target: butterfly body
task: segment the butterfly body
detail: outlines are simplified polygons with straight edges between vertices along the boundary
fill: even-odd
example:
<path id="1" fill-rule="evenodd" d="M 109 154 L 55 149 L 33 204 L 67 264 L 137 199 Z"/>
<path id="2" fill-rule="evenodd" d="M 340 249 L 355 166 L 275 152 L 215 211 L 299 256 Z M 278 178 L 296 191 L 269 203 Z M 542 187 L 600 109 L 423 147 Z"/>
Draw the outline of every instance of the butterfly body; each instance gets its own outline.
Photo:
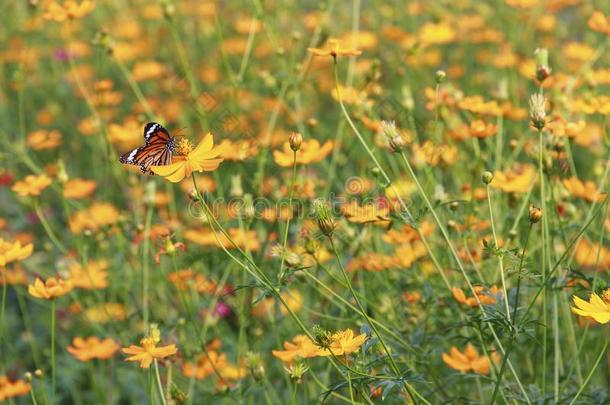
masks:
<path id="1" fill-rule="evenodd" d="M 149 122 L 144 129 L 144 145 L 122 155 L 119 160 L 124 164 L 139 165 L 142 172 L 150 175 L 154 174 L 150 169 L 151 166 L 157 166 L 168 165 L 172 163 L 172 158 L 175 147 L 175 140 L 163 126 L 154 122 Z"/>

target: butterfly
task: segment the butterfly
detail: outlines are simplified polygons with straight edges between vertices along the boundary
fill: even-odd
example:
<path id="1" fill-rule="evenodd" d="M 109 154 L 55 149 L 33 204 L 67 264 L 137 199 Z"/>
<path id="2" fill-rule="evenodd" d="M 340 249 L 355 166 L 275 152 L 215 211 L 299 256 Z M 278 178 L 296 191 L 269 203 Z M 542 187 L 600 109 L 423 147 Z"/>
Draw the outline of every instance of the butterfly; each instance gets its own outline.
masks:
<path id="1" fill-rule="evenodd" d="M 152 175 L 154 174 L 150 169 L 151 166 L 159 166 L 171 164 L 172 160 L 173 152 L 175 148 L 175 140 L 163 126 L 154 122 L 150 122 L 144 126 L 144 145 L 122 155 L 119 160 L 123 164 L 139 165 L 142 173 Z"/>

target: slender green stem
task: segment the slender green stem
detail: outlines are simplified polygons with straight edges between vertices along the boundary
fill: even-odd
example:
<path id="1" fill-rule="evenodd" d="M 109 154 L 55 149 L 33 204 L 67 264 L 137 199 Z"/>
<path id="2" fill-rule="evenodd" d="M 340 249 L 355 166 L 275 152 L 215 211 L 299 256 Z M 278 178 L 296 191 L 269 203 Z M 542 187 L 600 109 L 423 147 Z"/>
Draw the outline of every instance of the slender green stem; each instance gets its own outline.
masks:
<path id="1" fill-rule="evenodd" d="M 148 329 L 149 321 L 149 295 L 150 273 L 149 269 L 150 263 L 150 232 L 152 224 L 153 210 L 154 204 L 148 204 L 143 238 L 142 261 L 142 309 L 145 328 Z M 154 189 L 149 191 L 153 194 Z"/>
<path id="2" fill-rule="evenodd" d="M 541 265 L 543 278 L 545 278 L 547 273 L 546 264 L 546 232 L 545 225 L 547 213 L 545 208 L 546 202 L 543 165 L 544 143 L 544 138 L 542 130 L 539 130 L 539 145 L 538 164 L 540 188 L 540 204 L 544 214 L 542 220 L 543 222 L 541 228 Z M 544 396 L 546 389 L 546 371 L 547 363 L 546 354 L 548 329 L 546 325 L 547 321 L 546 317 L 547 315 L 547 290 L 545 286 L 543 286 L 542 305 L 543 316 L 542 335 L 542 368 L 541 377 L 542 395 Z"/>
<path id="3" fill-rule="evenodd" d="M 56 361 L 55 356 L 56 334 L 56 300 L 52 298 L 51 303 L 51 365 L 52 381 L 51 400 L 51 404 L 55 404 L 56 390 Z"/>
<path id="4" fill-rule="evenodd" d="M 287 243 L 290 224 L 293 213 L 292 206 L 292 202 L 296 178 L 297 158 L 297 151 L 293 151 L 293 166 L 290 186 L 288 206 L 289 210 L 288 215 L 285 226 L 282 245 L 281 260 L 279 276 L 280 281 L 283 277 L 283 273 L 286 255 Z"/>
<path id="5" fill-rule="evenodd" d="M 161 381 L 159 371 L 157 358 L 154 361 L 154 366 L 156 381 L 159 393 L 159 395 L 163 405 L 167 405 L 167 404 L 163 387 Z"/>
<path id="6" fill-rule="evenodd" d="M 330 244 L 334 254 L 338 262 L 347 286 L 359 309 L 362 315 L 373 330 L 384 350 L 390 362 L 390 364 L 397 377 L 401 377 L 401 373 L 390 351 L 377 327 L 368 315 L 353 287 L 350 279 L 343 265 L 334 243 L 332 237 L 329 237 Z M 425 403 L 428 404 L 430 403 L 424 398 L 409 384 L 405 380 L 404 385 L 411 398 L 418 398 Z"/>
<path id="7" fill-rule="evenodd" d="M 598 366 L 605 355 L 610 341 L 610 338 L 606 337 L 605 343 L 589 373 L 580 387 L 572 399 L 569 404 L 570 405 L 574 404 L 589 382 Z"/>
<path id="8" fill-rule="evenodd" d="M 47 235 L 52 242 L 59 251 L 64 254 L 68 251 L 67 250 L 61 241 L 57 237 L 52 229 L 41 208 L 40 207 L 38 199 L 34 200 L 34 208 L 35 212 L 47 234 Z"/>
<path id="9" fill-rule="evenodd" d="M 493 393 L 490 401 L 490 405 L 494 404 L 500 387 L 504 372 L 517 337 L 515 324 L 516 324 L 521 279 L 521 275 L 523 267 L 524 259 L 529 241 L 530 234 L 532 227 L 532 223 L 530 222 L 527 233 L 525 242 L 520 259 L 517 274 L 517 282 L 514 307 L 512 319 L 513 321 L 513 326 L 510 337 L 510 341 L 503 358 L 501 367 L 499 372 L 497 378 Z M 506 298 L 508 300 L 507 295 Z"/>
<path id="10" fill-rule="evenodd" d="M 511 320 L 509 304 L 505 278 L 505 274 L 503 260 L 503 254 L 498 254 L 498 260 L 500 269 L 501 281 L 503 291 L 504 299 L 506 314 L 508 322 Z M 486 193 L 488 206 L 493 237 L 494 239 L 495 248 L 498 248 L 498 242 L 491 200 L 489 189 L 489 184 L 486 184 Z"/>
<path id="11" fill-rule="evenodd" d="M 2 275 L 2 296 L 1 300 L 0 319 L 0 344 L 1 346 L 4 340 L 5 322 L 6 296 L 7 298 L 7 283 L 6 276 L 7 268 L 0 268 L 0 272 Z M 0 353 L 2 348 L 0 345 Z"/>

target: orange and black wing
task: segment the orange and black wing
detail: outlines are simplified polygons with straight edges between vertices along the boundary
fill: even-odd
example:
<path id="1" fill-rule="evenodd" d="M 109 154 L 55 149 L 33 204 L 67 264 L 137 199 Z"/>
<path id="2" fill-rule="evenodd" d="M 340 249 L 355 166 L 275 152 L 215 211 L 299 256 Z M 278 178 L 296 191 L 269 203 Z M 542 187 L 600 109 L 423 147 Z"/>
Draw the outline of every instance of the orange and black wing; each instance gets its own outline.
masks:
<path id="1" fill-rule="evenodd" d="M 164 127 L 157 123 L 147 123 L 144 129 L 144 145 L 124 154 L 120 158 L 120 162 L 124 164 L 139 165 L 143 173 L 150 174 L 154 174 L 150 169 L 151 166 L 167 165 L 171 163 L 174 147 L 174 139 Z"/>

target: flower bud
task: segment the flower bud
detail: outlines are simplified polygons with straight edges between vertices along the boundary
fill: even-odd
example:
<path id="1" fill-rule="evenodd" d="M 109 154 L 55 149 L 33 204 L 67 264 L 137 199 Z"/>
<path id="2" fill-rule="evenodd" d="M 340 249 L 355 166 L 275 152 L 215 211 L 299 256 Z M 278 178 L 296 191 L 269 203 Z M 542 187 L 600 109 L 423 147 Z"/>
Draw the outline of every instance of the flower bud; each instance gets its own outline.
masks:
<path id="1" fill-rule="evenodd" d="M 536 77 L 538 81 L 542 82 L 551 75 L 551 69 L 548 62 L 548 50 L 545 48 L 540 48 L 535 50 L 536 62 Z"/>
<path id="2" fill-rule="evenodd" d="M 405 139 L 401 137 L 403 136 L 397 135 L 390 139 L 389 143 L 391 150 L 395 153 L 399 153 L 403 151 L 406 145 Z"/>
<path id="3" fill-rule="evenodd" d="M 30 371 L 24 373 L 24 380 L 29 383 L 33 380 L 33 375 Z"/>
<path id="4" fill-rule="evenodd" d="M 481 176 L 481 179 L 483 183 L 487 185 L 491 183 L 493 179 L 494 176 L 492 172 L 488 171 L 484 171 Z"/>
<path id="5" fill-rule="evenodd" d="M 453 211 L 457 211 L 457 210 L 459 207 L 459 203 L 456 201 L 454 201 L 450 203 L 449 208 Z"/>
<path id="6" fill-rule="evenodd" d="M 314 343 L 319 346 L 323 348 L 329 348 L 332 342 L 332 334 L 318 324 L 314 325 L 312 330 L 314 338 Z"/>
<path id="7" fill-rule="evenodd" d="M 529 101 L 530 111 L 530 120 L 533 126 L 540 131 L 545 127 L 546 123 L 546 114 L 545 107 L 546 99 L 542 94 L 536 93 L 531 96 Z"/>
<path id="8" fill-rule="evenodd" d="M 332 216 L 329 208 L 323 200 L 318 199 L 314 201 L 313 205 L 314 209 L 314 213 L 320 230 L 324 235 L 329 237 L 333 234 L 336 224 Z"/>
<path id="9" fill-rule="evenodd" d="M 297 132 L 293 132 L 289 137 L 289 141 L 290 147 L 294 152 L 299 151 L 303 140 L 303 138 L 301 134 Z"/>
<path id="10" fill-rule="evenodd" d="M 43 371 L 40 369 L 36 369 L 34 372 L 34 376 L 37 378 L 42 378 L 44 375 Z"/>
<path id="11" fill-rule="evenodd" d="M 529 210 L 529 219 L 532 224 L 539 222 L 543 216 L 543 212 L 541 208 L 530 205 Z"/>
<path id="12" fill-rule="evenodd" d="M 435 78 L 436 84 L 440 84 L 445 81 L 446 76 L 446 72 L 442 70 L 437 70 L 435 73 Z"/>
<path id="13" fill-rule="evenodd" d="M 245 360 L 244 362 L 246 367 L 250 373 L 256 381 L 260 381 L 264 378 L 265 371 L 260 353 L 252 352 L 247 352 L 245 356 Z"/>
<path id="14" fill-rule="evenodd" d="M 303 375 L 310 369 L 305 363 L 301 361 L 297 361 L 296 363 L 284 368 L 286 372 L 290 375 L 290 377 L 295 383 L 300 384 L 302 380 Z"/>
<path id="15" fill-rule="evenodd" d="M 388 138 L 391 139 L 395 137 L 399 136 L 399 134 L 396 128 L 395 122 L 393 121 L 382 121 L 381 124 L 381 130 L 384 135 Z"/>
<path id="16" fill-rule="evenodd" d="M 239 197 L 243 196 L 243 189 L 242 184 L 241 177 L 238 173 L 237 175 L 232 175 L 231 178 L 231 183 L 230 192 L 229 192 L 232 197 Z"/>

